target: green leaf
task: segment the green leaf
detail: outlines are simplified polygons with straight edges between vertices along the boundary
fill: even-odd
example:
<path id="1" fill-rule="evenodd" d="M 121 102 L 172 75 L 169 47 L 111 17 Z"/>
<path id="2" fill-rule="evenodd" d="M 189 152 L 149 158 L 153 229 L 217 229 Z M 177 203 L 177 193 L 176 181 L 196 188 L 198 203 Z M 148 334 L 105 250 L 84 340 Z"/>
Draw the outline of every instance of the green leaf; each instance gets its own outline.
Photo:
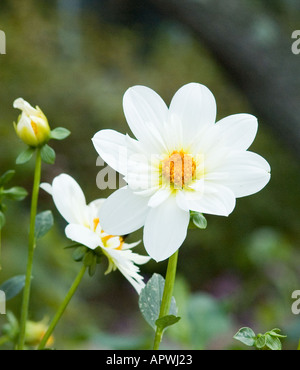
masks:
<path id="1" fill-rule="evenodd" d="M 146 285 L 142 290 L 139 297 L 139 307 L 142 314 L 145 319 L 152 328 L 156 331 L 156 322 L 159 317 L 160 309 L 163 293 L 165 281 L 161 275 L 155 273 L 149 280 Z M 177 316 L 177 310 L 176 303 L 174 297 L 172 297 L 171 305 L 169 315 Z"/>
<path id="2" fill-rule="evenodd" d="M 0 212 L 0 230 L 2 229 L 5 224 L 6 220 L 4 213 L 1 211 Z"/>
<path id="3" fill-rule="evenodd" d="M 207 225 L 207 221 L 205 217 L 204 217 L 202 213 L 197 212 L 193 211 L 191 211 L 190 214 L 191 220 L 195 227 L 202 229 L 206 229 Z"/>
<path id="4" fill-rule="evenodd" d="M 241 342 L 248 346 L 253 346 L 255 342 L 256 337 L 254 332 L 251 328 L 247 327 L 242 327 L 234 336 L 233 338 L 240 341 Z"/>
<path id="5" fill-rule="evenodd" d="M 42 238 L 42 237 L 48 233 L 48 232 L 52 227 L 54 223 L 54 221 L 52 213 L 50 210 L 48 210 L 38 214 L 36 217 L 35 224 L 35 238 L 38 239 Z"/>
<path id="6" fill-rule="evenodd" d="M 168 316 L 164 316 L 156 320 L 155 325 L 156 323 L 156 326 L 164 330 L 165 329 L 170 326 L 175 324 L 182 318 L 174 315 L 166 315 Z"/>
<path id="7" fill-rule="evenodd" d="M 3 191 L 3 194 L 6 198 L 14 200 L 19 201 L 23 200 L 28 194 L 28 192 L 22 187 L 17 186 Z"/>
<path id="8" fill-rule="evenodd" d="M 258 334 L 256 339 L 255 342 L 255 346 L 259 349 L 261 349 L 265 347 L 266 345 L 266 335 Z"/>
<path id="9" fill-rule="evenodd" d="M 5 172 L 0 178 L 0 186 L 2 186 L 8 183 L 12 178 L 15 174 L 15 170 L 9 170 Z"/>
<path id="10" fill-rule="evenodd" d="M 265 334 L 266 340 L 266 345 L 269 349 L 274 350 L 281 350 L 282 348 L 281 342 L 279 338 L 278 337 L 274 337 L 268 334 Z"/>
<path id="11" fill-rule="evenodd" d="M 265 334 L 269 334 L 274 337 L 282 338 L 286 338 L 287 337 L 286 335 L 282 335 L 277 332 L 280 332 L 281 330 L 277 328 L 275 328 L 270 331 Z"/>
<path id="12" fill-rule="evenodd" d="M 47 144 L 46 144 L 42 147 L 41 152 L 41 157 L 44 162 L 48 164 L 54 164 L 55 162 L 56 155 L 54 149 L 53 149 Z"/>
<path id="13" fill-rule="evenodd" d="M 35 151 L 35 148 L 31 147 L 28 147 L 27 149 L 19 154 L 16 160 L 16 164 L 23 164 L 29 161 L 32 157 Z"/>
<path id="14" fill-rule="evenodd" d="M 24 287 L 25 283 L 25 275 L 18 275 L 6 281 L 1 285 L 0 284 L 0 289 L 4 292 L 6 297 L 6 301 L 7 301 L 13 298 L 19 294 Z"/>
<path id="15" fill-rule="evenodd" d="M 50 138 L 53 139 L 58 140 L 62 140 L 68 137 L 71 133 L 70 131 L 64 128 L 60 127 L 53 129 L 50 134 Z"/>

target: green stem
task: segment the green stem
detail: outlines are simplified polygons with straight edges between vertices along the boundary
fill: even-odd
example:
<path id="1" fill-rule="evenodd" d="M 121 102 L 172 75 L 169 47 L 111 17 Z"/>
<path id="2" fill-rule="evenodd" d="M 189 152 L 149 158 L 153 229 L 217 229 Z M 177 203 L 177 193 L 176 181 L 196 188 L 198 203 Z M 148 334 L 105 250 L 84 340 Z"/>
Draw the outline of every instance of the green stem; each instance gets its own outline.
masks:
<path id="1" fill-rule="evenodd" d="M 173 292 L 175 280 L 177 266 L 178 256 L 178 250 L 169 258 L 168 265 L 166 275 L 164 290 L 160 310 L 159 319 L 169 314 Z M 155 335 L 153 350 L 158 350 L 162 339 L 163 333 L 163 329 L 157 327 Z"/>
<path id="2" fill-rule="evenodd" d="M 65 298 L 51 322 L 49 326 L 47 331 L 41 341 L 38 347 L 39 351 L 40 350 L 44 349 L 46 345 L 48 340 L 50 337 L 56 326 L 66 309 L 68 305 L 76 291 L 84 275 L 86 270 L 86 266 L 83 265 L 83 266 L 78 274 L 71 287 Z"/>
<path id="3" fill-rule="evenodd" d="M 41 174 L 41 155 L 40 148 L 37 148 L 36 153 L 36 157 L 33 188 L 31 203 L 30 228 L 29 232 L 28 255 L 26 275 L 21 310 L 20 328 L 18 346 L 19 351 L 24 349 L 26 322 L 27 321 L 29 304 L 31 284 L 33 262 L 33 258 L 35 246 L 35 222 L 37 210 L 38 199 L 40 182 Z"/>

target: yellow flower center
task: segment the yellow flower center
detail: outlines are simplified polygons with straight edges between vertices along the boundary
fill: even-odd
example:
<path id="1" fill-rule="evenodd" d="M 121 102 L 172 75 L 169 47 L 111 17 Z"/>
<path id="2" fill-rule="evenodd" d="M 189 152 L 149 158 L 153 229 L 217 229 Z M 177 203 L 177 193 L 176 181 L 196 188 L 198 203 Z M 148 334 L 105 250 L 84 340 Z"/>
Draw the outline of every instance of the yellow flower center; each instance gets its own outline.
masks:
<path id="1" fill-rule="evenodd" d="M 108 240 L 115 237 L 116 236 L 111 235 L 107 235 L 105 236 L 101 236 L 101 239 L 105 247 Z M 93 221 L 93 229 L 95 233 L 98 226 L 100 221 L 99 218 L 94 218 Z M 124 242 L 124 240 L 120 235 L 119 237 L 120 245 L 116 248 L 114 249 L 118 250 L 122 250 Z M 101 234 L 104 233 L 101 229 Z"/>
<path id="2" fill-rule="evenodd" d="M 175 150 L 165 159 L 161 162 L 161 172 L 164 182 L 168 182 L 170 185 L 176 189 L 182 189 L 186 185 L 190 184 L 196 177 L 196 170 L 197 166 L 195 161 L 192 155 L 186 153 L 182 150 L 178 151 Z"/>
<path id="3" fill-rule="evenodd" d="M 116 236 L 108 235 L 106 236 L 101 238 L 103 242 L 103 243 L 105 247 L 105 243 L 110 239 L 115 237 Z M 116 248 L 114 249 L 117 250 L 122 250 L 123 244 L 124 244 L 124 240 L 120 235 L 119 237 L 120 245 Z"/>
<path id="4" fill-rule="evenodd" d="M 93 221 L 94 231 L 95 232 L 100 221 L 99 222 L 99 218 L 95 218 Z"/>

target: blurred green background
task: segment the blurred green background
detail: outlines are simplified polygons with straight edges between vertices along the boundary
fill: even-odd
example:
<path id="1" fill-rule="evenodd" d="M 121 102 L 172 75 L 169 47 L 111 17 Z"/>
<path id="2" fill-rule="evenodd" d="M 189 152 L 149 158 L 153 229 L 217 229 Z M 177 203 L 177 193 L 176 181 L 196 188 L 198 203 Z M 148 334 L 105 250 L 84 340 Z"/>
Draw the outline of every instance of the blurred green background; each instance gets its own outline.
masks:
<path id="1" fill-rule="evenodd" d="M 208 225 L 206 230 L 191 230 L 179 254 L 178 276 L 175 293 L 182 319 L 179 324 L 168 330 L 162 348 L 205 349 L 235 349 L 244 347 L 231 338 L 241 326 L 251 326 L 255 332 L 264 332 L 278 326 L 288 337 L 283 342 L 284 349 L 296 349 L 300 336 L 300 318 L 291 312 L 291 293 L 300 287 L 300 211 L 300 160 L 286 142 L 273 132 L 272 125 L 258 115 L 247 95 L 236 83 L 228 71 L 206 44 L 200 42 L 187 27 L 161 13 L 146 1 L 143 7 L 137 1 L 34 1 L 2 0 L 0 6 L 0 28 L 6 32 L 6 55 L 0 55 L 0 173 L 15 168 L 17 172 L 12 184 L 24 186 L 30 193 L 32 184 L 33 163 L 16 167 L 15 158 L 25 148 L 15 135 L 12 123 L 19 113 L 12 106 L 14 99 L 22 97 L 33 105 L 39 105 L 46 115 L 52 128 L 63 126 L 73 133 L 65 142 L 51 142 L 57 153 L 55 166 L 43 165 L 42 181 L 51 182 L 54 176 L 64 172 L 74 177 L 85 192 L 88 201 L 109 195 L 112 191 L 100 191 L 96 185 L 96 176 L 102 167 L 96 166 L 97 155 L 90 140 L 99 129 L 110 128 L 125 133 L 129 130 L 122 111 L 122 96 L 128 87 L 138 84 L 149 86 L 159 93 L 168 104 L 178 88 L 189 82 L 198 82 L 208 86 L 215 95 L 218 106 L 218 119 L 234 113 L 245 112 L 257 115 L 260 123 L 258 135 L 251 149 L 268 160 L 272 169 L 272 178 L 267 187 L 253 196 L 239 199 L 235 211 L 227 218 L 207 215 Z M 104 277 L 104 263 L 93 278 L 86 277 L 55 332 L 55 347 L 62 349 L 111 349 L 150 348 L 153 340 L 152 330 L 140 315 L 137 294 L 118 271 Z M 80 267 L 72 260 L 70 251 L 63 248 L 71 243 L 64 236 L 65 222 L 55 209 L 50 196 L 41 191 L 39 211 L 51 209 L 55 217 L 55 226 L 39 243 L 36 249 L 30 311 L 30 319 L 38 321 L 53 315 Z M 27 253 L 27 237 L 30 201 L 29 197 L 21 203 L 7 203 L 7 224 L 2 231 L 2 270 L 0 274 L 0 283 L 13 276 L 25 273 Z M 300 27 L 300 11 L 296 1 L 250 1 L 260 16 L 259 35 L 268 35 L 273 32 L 264 16 L 265 12 L 282 25 L 288 41 L 285 52 L 300 64 L 300 55 L 292 55 L 290 33 Z M 155 272 L 165 275 L 166 263 L 151 262 L 141 268 L 146 280 Z M 21 296 L 7 303 L 7 308 L 19 316 Z M 133 242 L 143 236 L 139 230 L 129 237 Z M 0 315 L 0 326 L 5 322 L 5 315 Z M 143 244 L 136 250 L 145 255 Z M 276 101 L 273 106 L 276 117 Z M 280 78 L 285 76 L 284 69 Z"/>

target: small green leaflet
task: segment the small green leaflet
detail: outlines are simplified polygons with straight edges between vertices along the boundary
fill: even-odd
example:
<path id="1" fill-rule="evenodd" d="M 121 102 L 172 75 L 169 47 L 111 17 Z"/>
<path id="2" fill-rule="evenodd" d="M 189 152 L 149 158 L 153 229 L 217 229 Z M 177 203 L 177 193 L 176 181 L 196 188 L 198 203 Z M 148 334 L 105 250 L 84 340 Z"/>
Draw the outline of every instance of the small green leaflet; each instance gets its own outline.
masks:
<path id="1" fill-rule="evenodd" d="M 4 292 L 5 293 L 6 301 L 7 301 L 13 298 L 19 294 L 24 287 L 25 283 L 25 275 L 19 275 L 12 278 L 11 278 L 0 285 L 0 290 Z"/>
<path id="2" fill-rule="evenodd" d="M 52 227 L 54 223 L 54 221 L 52 213 L 50 210 L 48 210 L 38 214 L 36 217 L 35 224 L 35 238 L 38 239 L 42 238 L 42 237 L 48 233 L 48 232 Z"/>
<path id="3" fill-rule="evenodd" d="M 16 164 L 18 164 L 18 165 L 27 163 L 32 157 L 36 149 L 32 147 L 28 147 L 27 149 L 21 152 L 18 156 L 16 160 Z"/>
<path id="4" fill-rule="evenodd" d="M 62 140 L 66 138 L 70 135 L 71 132 L 68 130 L 62 127 L 58 127 L 58 128 L 53 129 L 50 134 L 50 138 L 53 139 L 58 140 Z"/>
<path id="5" fill-rule="evenodd" d="M 43 161 L 44 162 L 48 164 L 53 164 L 55 163 L 56 155 L 54 149 L 53 149 L 47 144 L 46 144 L 42 147 L 41 152 L 41 157 Z"/>
<path id="6" fill-rule="evenodd" d="M 177 317 L 177 309 L 175 299 L 176 298 L 172 297 L 171 305 L 169 315 L 159 319 L 160 308 L 162 299 L 165 281 L 161 275 L 155 273 L 149 280 L 145 287 L 142 290 L 139 297 L 139 307 L 142 314 L 145 319 L 151 327 L 155 330 L 157 325 L 157 320 L 161 320 L 158 323 L 161 325 L 169 324 L 166 326 L 172 325 L 180 319 L 174 319 L 174 317 Z"/>

